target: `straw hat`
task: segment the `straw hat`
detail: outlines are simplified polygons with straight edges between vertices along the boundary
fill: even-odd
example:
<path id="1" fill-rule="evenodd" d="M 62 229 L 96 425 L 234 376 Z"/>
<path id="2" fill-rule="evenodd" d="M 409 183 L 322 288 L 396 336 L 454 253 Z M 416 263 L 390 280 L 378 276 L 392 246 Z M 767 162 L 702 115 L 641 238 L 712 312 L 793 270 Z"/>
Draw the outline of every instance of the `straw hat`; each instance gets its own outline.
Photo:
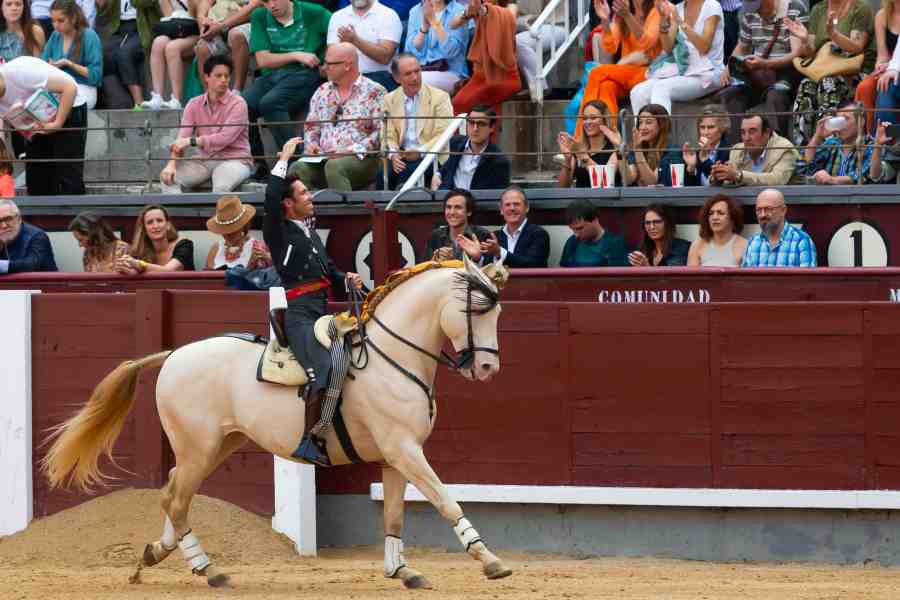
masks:
<path id="1" fill-rule="evenodd" d="M 248 204 L 243 204 L 237 196 L 225 196 L 220 198 L 217 202 L 215 215 L 207 220 L 207 229 L 214 233 L 222 235 L 233 233 L 239 231 L 252 220 L 256 213 L 255 207 Z"/>

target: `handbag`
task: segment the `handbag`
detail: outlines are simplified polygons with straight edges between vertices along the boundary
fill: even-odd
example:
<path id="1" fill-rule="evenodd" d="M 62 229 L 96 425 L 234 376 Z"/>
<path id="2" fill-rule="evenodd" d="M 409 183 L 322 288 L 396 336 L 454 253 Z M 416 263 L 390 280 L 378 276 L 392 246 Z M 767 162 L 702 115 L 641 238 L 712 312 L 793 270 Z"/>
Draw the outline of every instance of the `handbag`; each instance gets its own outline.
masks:
<path id="1" fill-rule="evenodd" d="M 777 73 L 775 69 L 769 68 L 749 70 L 744 61 L 746 57 L 732 55 L 729 60 L 729 71 L 738 79 L 742 80 L 754 89 L 765 90 L 775 84 L 777 80 Z M 776 19 L 772 38 L 760 57 L 767 60 L 780 33 L 781 21 Z"/>
<path id="2" fill-rule="evenodd" d="M 793 58 L 793 64 L 797 71 L 806 77 L 816 82 L 828 76 L 856 75 L 860 72 L 864 59 L 863 53 L 850 57 L 846 57 L 834 50 L 831 43 L 826 43 L 819 49 L 814 57 L 805 59 L 799 57 Z"/>
<path id="3" fill-rule="evenodd" d="M 420 69 L 424 72 L 429 71 L 438 71 L 443 72 L 449 70 L 449 64 L 447 59 L 437 59 L 439 60 L 432 61 L 425 64 L 421 65 Z"/>

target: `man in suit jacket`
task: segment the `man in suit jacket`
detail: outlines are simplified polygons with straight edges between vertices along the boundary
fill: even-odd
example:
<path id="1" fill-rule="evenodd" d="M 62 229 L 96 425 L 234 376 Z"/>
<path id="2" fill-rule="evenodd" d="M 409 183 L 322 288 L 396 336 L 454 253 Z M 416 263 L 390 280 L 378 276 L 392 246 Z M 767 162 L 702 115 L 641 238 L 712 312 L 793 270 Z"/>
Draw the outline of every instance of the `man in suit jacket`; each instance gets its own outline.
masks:
<path id="1" fill-rule="evenodd" d="M 450 156 L 432 179 L 432 189 L 502 189 L 508 187 L 510 180 L 510 163 L 507 157 L 501 154 L 502 150 L 496 145 L 489 141 L 496 125 L 497 117 L 493 109 L 485 105 L 477 105 L 469 112 L 467 122 L 467 136 L 455 136 L 450 142 Z"/>
<path id="2" fill-rule="evenodd" d="M 387 143 L 391 153 L 391 168 L 389 174 L 389 188 L 394 189 L 400 187 L 415 170 L 438 137 L 449 127 L 453 114 L 450 97 L 445 91 L 422 83 L 420 64 L 414 54 L 400 53 L 391 61 L 391 73 L 400 86 L 385 97 L 385 111 L 389 118 L 387 126 Z M 430 181 L 433 171 L 431 167 L 425 173 L 425 181 Z M 442 163 L 448 156 L 442 153 L 437 159 Z M 420 118 L 406 118 L 411 113 Z M 446 144 L 441 150 L 447 152 Z"/>
<path id="3" fill-rule="evenodd" d="M 528 222 L 527 215 L 529 208 L 528 200 L 523 189 L 515 185 L 507 188 L 501 196 L 500 211 L 506 224 L 482 244 L 482 253 L 500 260 L 507 266 L 515 268 L 532 268 L 547 267 L 550 248 L 549 234 L 542 227 Z"/>

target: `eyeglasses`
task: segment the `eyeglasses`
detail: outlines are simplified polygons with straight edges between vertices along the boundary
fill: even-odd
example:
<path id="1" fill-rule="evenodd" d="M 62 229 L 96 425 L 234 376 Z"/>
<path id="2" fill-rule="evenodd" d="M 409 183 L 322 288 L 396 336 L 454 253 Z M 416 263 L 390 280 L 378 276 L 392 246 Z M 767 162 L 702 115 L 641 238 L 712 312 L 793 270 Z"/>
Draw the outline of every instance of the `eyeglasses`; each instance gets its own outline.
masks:
<path id="1" fill-rule="evenodd" d="M 6 217 L 0 218 L 0 226 L 10 226 L 14 225 L 17 221 L 19 215 L 13 215 Z"/>
<path id="2" fill-rule="evenodd" d="M 664 225 L 664 221 L 660 219 L 655 219 L 657 220 L 645 220 L 643 223 L 645 227 L 656 227 Z"/>
<path id="3" fill-rule="evenodd" d="M 336 110 L 332 119 L 332 123 L 335 124 L 342 118 L 343 114 L 343 105 L 339 105 Z"/>
<path id="4" fill-rule="evenodd" d="M 490 122 L 487 120 L 467 120 L 468 125 L 474 128 L 486 128 L 490 127 Z"/>
<path id="5" fill-rule="evenodd" d="M 769 207 L 755 207 L 755 213 L 759 215 L 772 214 L 777 212 L 785 206 L 780 204 L 779 206 Z"/>

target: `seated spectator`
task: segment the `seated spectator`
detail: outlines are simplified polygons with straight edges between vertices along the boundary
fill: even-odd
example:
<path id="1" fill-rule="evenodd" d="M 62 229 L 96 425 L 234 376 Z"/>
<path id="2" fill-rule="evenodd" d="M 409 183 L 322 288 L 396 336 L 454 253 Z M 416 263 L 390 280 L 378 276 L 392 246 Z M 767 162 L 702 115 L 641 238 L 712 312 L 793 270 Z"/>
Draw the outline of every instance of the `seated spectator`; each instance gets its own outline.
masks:
<path id="1" fill-rule="evenodd" d="M 520 15 L 518 19 L 519 28 L 523 29 L 515 36 L 517 60 L 521 75 L 525 75 L 525 84 L 530 92 L 532 100 L 537 100 L 537 86 L 542 85 L 544 92 L 548 88 L 547 83 L 539 81 L 537 53 L 540 46 L 540 40 L 544 40 L 543 49 L 545 61 L 554 48 L 560 48 L 566 40 L 569 34 L 568 24 L 564 15 L 550 15 L 547 20 L 537 29 L 537 37 L 529 30 L 540 14 L 529 15 Z M 548 5 L 550 0 L 544 0 L 537 7 L 542 9 Z"/>
<path id="2" fill-rule="evenodd" d="M 802 230 L 788 223 L 785 219 L 787 209 L 783 194 L 775 189 L 765 189 L 757 195 L 755 212 L 761 231 L 750 239 L 742 261 L 741 267 L 816 267 L 816 248 L 809 235 Z"/>
<path id="3" fill-rule="evenodd" d="M 209 58 L 204 66 L 204 79 L 207 92 L 190 100 L 183 112 L 178 137 L 171 145 L 171 159 L 159 175 L 164 193 L 181 193 L 183 186 L 192 188 L 211 180 L 213 192 L 226 192 L 234 190 L 251 175 L 252 169 L 247 123 L 247 104 L 240 94 L 229 89 L 232 65 L 228 56 L 219 55 Z M 197 148 L 196 160 L 176 161 L 190 148 Z"/>
<path id="4" fill-rule="evenodd" d="M 329 188 L 340 191 L 362 189 L 373 183 L 378 168 L 379 132 L 379 118 L 384 105 L 385 91 L 382 86 L 370 79 L 361 76 L 358 67 L 358 51 L 351 43 L 343 42 L 328 47 L 326 58 L 326 68 L 329 81 L 321 85 L 310 102 L 310 109 L 305 125 L 305 154 L 322 156 L 321 160 L 304 158 L 294 163 L 289 172 L 298 176 L 309 189 Z"/>
<path id="5" fill-rule="evenodd" d="M 697 122 L 698 148 L 691 147 L 686 141 L 682 148 L 682 157 L 686 167 L 685 178 L 685 186 L 707 186 L 713 165 L 718 162 L 724 163 L 728 161 L 731 143 L 728 139 L 730 124 L 728 116 L 720 105 L 710 104 L 703 108 Z"/>
<path id="6" fill-rule="evenodd" d="M 477 105 L 494 106 L 498 111 L 501 104 L 521 89 L 515 45 L 516 25 L 515 11 L 509 9 L 507 0 L 474 0 L 473 0 L 451 23 L 451 27 L 459 27 L 461 21 L 474 19 L 476 23 L 474 36 L 467 56 L 472 64 L 472 76 L 453 97 L 454 114 L 470 112 Z"/>
<path id="7" fill-rule="evenodd" d="M 578 199 L 570 203 L 566 211 L 567 224 L 573 233 L 565 243 L 560 261 L 560 267 L 627 267 L 627 249 L 623 238 L 607 231 L 600 223 L 595 206 L 588 199 Z"/>
<path id="8" fill-rule="evenodd" d="M 716 163 L 711 167 L 710 182 L 716 185 L 786 185 L 794 175 L 799 154 L 791 142 L 772 131 L 768 118 L 764 115 L 751 113 L 741 121 L 741 142 L 731 150 L 728 163 Z"/>
<path id="9" fill-rule="evenodd" d="M 447 224 L 438 226 L 433 230 L 422 257 L 427 260 L 442 261 L 454 259 L 461 260 L 464 252 L 472 260 L 479 264 L 482 258 L 481 243 L 490 238 L 490 233 L 485 229 L 469 223 L 475 209 L 476 202 L 474 197 L 468 190 L 454 189 L 447 193 L 444 199 L 444 217 Z"/>
<path id="10" fill-rule="evenodd" d="M 676 233 L 676 223 L 671 208 L 662 204 L 655 203 L 648 206 L 643 213 L 642 220 L 644 233 L 639 249 L 629 254 L 628 259 L 629 264 L 636 267 L 653 266 L 686 266 L 690 247 L 690 243 L 683 239 L 675 237 Z"/>
<path id="11" fill-rule="evenodd" d="M 115 268 L 118 273 L 126 275 L 136 275 L 146 272 L 159 272 L 194 271 L 194 243 L 188 239 L 179 239 L 177 230 L 171 221 L 167 210 L 159 205 L 148 205 L 143 208 L 136 220 L 134 235 L 129 254 L 118 259 L 115 264 Z"/>
<path id="12" fill-rule="evenodd" d="M 591 188 L 589 169 L 594 166 L 611 165 L 616 171 L 616 185 L 621 185 L 621 178 L 618 169 L 617 148 L 622 141 L 620 135 L 613 127 L 607 106 L 598 99 L 585 104 L 581 115 L 582 133 L 577 139 L 562 131 L 558 137 L 559 148 L 564 158 L 558 180 L 560 187 L 568 188 L 574 183 L 576 188 Z"/>
<path id="13" fill-rule="evenodd" d="M 27 56 L 40 57 L 46 39 L 42 27 L 33 20 L 30 10 L 30 3 L 23 0 L 4 0 L 0 9 L 0 59 L 5 63 L 21 56 Z"/>
<path id="14" fill-rule="evenodd" d="M 660 41 L 664 54 L 649 67 L 646 80 L 632 87 L 630 94 L 632 109 L 637 114 L 647 104 L 662 105 L 670 115 L 673 101 L 688 101 L 710 94 L 721 87 L 721 77 L 724 70 L 724 33 L 722 8 L 718 0 L 685 0 L 676 6 L 662 0 L 661 5 Z M 696 15 L 696 20 L 692 25 L 685 20 L 685 11 L 690 15 Z M 687 54 L 687 65 L 682 59 Z"/>
<path id="15" fill-rule="evenodd" d="M 132 108 L 139 111 L 144 98 L 144 78 L 145 56 L 149 54 L 153 39 L 152 28 L 159 20 L 161 16 L 159 4 L 156 0 L 96 0 L 100 11 L 100 22 L 104 24 L 102 31 L 103 49 L 103 61 L 102 106 L 108 109 L 123 109 Z"/>
<path id="16" fill-rule="evenodd" d="M 9 273 L 58 271 L 49 237 L 43 230 L 23 222 L 18 206 L 10 199 L 0 198 L 0 274 Z"/>
<path id="17" fill-rule="evenodd" d="M 747 246 L 747 240 L 740 235 L 743 228 L 743 212 L 741 206 L 731 197 L 722 194 L 718 194 L 707 199 L 700 211 L 699 222 L 700 227 L 699 238 L 690 244 L 687 266 L 720 267 L 739 267 Z"/>
<path id="18" fill-rule="evenodd" d="M 788 18 L 783 21 L 789 31 L 801 44 L 801 57 L 814 59 L 823 46 L 829 45 L 833 54 L 837 48 L 842 57 L 864 55 L 860 73 L 870 73 L 874 67 L 876 55 L 872 32 L 874 19 L 871 4 L 865 0 L 845 0 L 838 12 L 831 2 L 820 2 L 811 8 L 808 26 Z M 825 115 L 853 97 L 853 90 L 859 76 L 827 75 L 816 81 L 808 77 L 801 79 L 793 106 L 793 141 L 798 146 L 804 146 L 814 133 L 817 122 Z"/>
<path id="19" fill-rule="evenodd" d="M 56 95 L 60 103 L 54 121 L 40 125 L 41 132 L 32 136 L 25 147 L 29 159 L 83 159 L 86 140 L 86 131 L 77 129 L 86 127 L 86 101 L 72 76 L 57 68 L 37 58 L 23 56 L 0 66 L 0 115 L 7 113 L 14 104 L 24 102 L 39 90 L 45 90 Z M 41 195 L 52 196 L 85 193 L 83 177 L 84 163 L 77 161 L 67 162 L 26 162 L 26 184 L 29 195 Z"/>
<path id="20" fill-rule="evenodd" d="M 96 106 L 98 87 L 102 84 L 103 72 L 102 61 L 103 57 L 102 44 L 98 35 L 88 25 L 82 10 L 74 0 L 55 0 L 51 6 L 51 15 L 55 31 L 48 40 L 42 52 L 43 60 L 71 75 L 78 85 L 79 93 L 85 100 L 87 109 L 92 109 Z"/>
<path id="21" fill-rule="evenodd" d="M 887 127 L 891 124 L 884 122 L 879 124 L 876 130 L 876 135 L 870 161 L 870 168 L 869 172 L 871 180 L 882 183 L 891 183 L 896 181 L 896 170 L 891 163 L 882 159 L 888 146 L 894 141 L 887 133 Z"/>
<path id="22" fill-rule="evenodd" d="M 89 211 L 85 211 L 77 215 L 70 223 L 68 228 L 84 251 L 83 258 L 83 272 L 104 273 L 115 273 L 115 262 L 128 254 L 129 245 L 118 238 L 105 220 L 97 214 Z"/>
<path id="23" fill-rule="evenodd" d="M 162 18 L 153 28 L 153 40 L 150 52 L 150 65 L 152 85 L 151 99 L 140 104 L 143 108 L 153 110 L 181 110 L 184 87 L 184 61 L 194 55 L 194 47 L 199 38 L 199 27 L 196 20 L 198 3 L 193 3 L 188 0 L 158 0 Z M 163 99 L 167 69 L 171 95 L 168 101 Z"/>
<path id="24" fill-rule="evenodd" d="M 452 92 L 457 82 L 468 77 L 466 57 L 469 39 L 469 28 L 450 28 L 450 22 L 464 11 L 465 7 L 455 0 L 423 0 L 410 9 L 404 51 L 415 56 L 423 68 L 422 78 L 425 84 L 438 88 L 448 93 Z"/>
<path id="25" fill-rule="evenodd" d="M 10 152 L 6 143 L 0 138 L 0 197 L 15 197 L 15 181 L 13 175 L 13 162 L 14 158 Z"/>
<path id="26" fill-rule="evenodd" d="M 793 66 L 793 59 L 800 55 L 801 49 L 799 39 L 791 35 L 783 22 L 786 17 L 800 24 L 808 23 L 808 9 L 804 0 L 761 0 L 756 11 L 745 10 L 740 13 L 740 37 L 730 62 L 737 68 L 733 74 L 728 67 L 723 73 L 722 84 L 726 86 L 718 95 L 727 112 L 732 114 L 732 127 L 735 131 L 739 128 L 741 116 L 751 108 L 774 116 L 778 131 L 787 133 L 790 121 L 789 111 L 800 75 Z"/>
<path id="27" fill-rule="evenodd" d="M 859 131 L 857 107 L 854 101 L 844 102 L 835 115 L 820 119 L 809 145 L 804 151 L 804 159 L 807 165 L 807 175 L 818 185 L 844 185 L 878 183 L 881 176 L 886 170 L 879 159 L 877 166 L 872 161 L 875 141 L 870 135 L 864 135 L 861 144 L 863 151 L 861 162 L 859 158 L 857 144 Z"/>
<path id="28" fill-rule="evenodd" d="M 385 112 L 390 118 L 387 122 L 387 145 L 391 153 L 391 168 L 389 172 L 389 189 L 396 189 L 404 184 L 423 160 L 424 155 L 447 129 L 453 117 L 452 106 L 449 95 L 441 89 L 424 84 L 419 61 L 411 54 L 401 53 L 392 60 L 391 70 L 400 87 L 386 95 L 384 105 Z M 433 165 L 424 172 L 424 181 L 430 181 L 433 175 Z M 447 155 L 442 153 L 436 160 L 443 163 Z"/>
<path id="29" fill-rule="evenodd" d="M 241 266 L 251 270 L 267 268 L 273 265 L 270 252 L 264 241 L 252 238 L 249 234 L 251 223 L 256 213 L 255 206 L 243 204 L 237 196 L 225 196 L 218 199 L 214 216 L 207 220 L 207 228 L 210 232 L 222 236 L 222 240 L 213 243 L 209 250 L 205 266 L 206 270 L 217 270 Z"/>
<path id="30" fill-rule="evenodd" d="M 327 43 L 331 45 L 341 42 L 352 44 L 358 51 L 360 74 L 380 84 L 389 92 L 398 87 L 389 70 L 390 63 L 401 41 L 403 27 L 396 11 L 375 0 L 355 0 L 351 5 L 341 9 L 334 13 L 329 23 Z"/>
<path id="31" fill-rule="evenodd" d="M 668 147 L 671 124 L 668 111 L 662 106 L 655 104 L 648 104 L 642 108 L 637 117 L 637 127 L 633 130 L 634 151 L 629 153 L 623 171 L 626 186 L 634 185 L 643 186 L 663 185 L 671 187 L 671 164 L 683 164 L 682 151 Z"/>
<path id="32" fill-rule="evenodd" d="M 900 117 L 895 109 L 900 108 L 900 86 L 898 86 L 898 78 L 900 78 L 900 44 L 895 44 L 895 48 L 888 64 L 878 78 L 876 87 L 877 91 L 876 104 L 877 110 L 874 117 L 877 122 L 884 123 L 900 123 Z M 896 16 L 900 20 L 900 9 Z"/>
<path id="33" fill-rule="evenodd" d="M 432 178 L 432 189 L 503 189 L 509 185 L 511 168 L 509 160 L 501 154 L 502 150 L 496 145 L 489 141 L 495 129 L 497 121 L 496 113 L 486 105 L 479 105 L 472 108 L 468 115 L 466 136 L 454 136 L 449 143 L 450 156 Z"/>
<path id="34" fill-rule="evenodd" d="M 492 256 L 507 266 L 514 268 L 547 268 L 550 249 L 549 234 L 541 226 L 528 222 L 527 216 L 529 209 L 528 199 L 523 189 L 514 185 L 507 188 L 500 197 L 500 211 L 505 223 L 503 227 L 490 235 L 489 239 L 482 242 L 481 247 L 482 253 Z"/>
<path id="35" fill-rule="evenodd" d="M 875 127 L 874 110 L 879 92 L 884 91 L 878 84 L 881 76 L 888 68 L 896 49 L 898 37 L 900 33 L 900 10 L 895 10 L 895 0 L 883 0 L 881 8 L 877 11 L 874 21 L 874 35 L 876 47 L 876 60 L 875 67 L 871 74 L 860 82 L 855 91 L 854 99 L 867 109 L 866 114 L 866 131 L 874 132 Z"/>
<path id="36" fill-rule="evenodd" d="M 33 18 L 38 25 L 42 28 L 45 40 L 51 36 L 54 30 L 51 15 L 51 6 L 54 0 L 30 0 L 30 11 Z M 87 26 L 92 29 L 95 27 L 95 20 L 97 12 L 95 0 L 76 0 L 76 2 L 82 10 L 85 16 L 87 22 Z"/>
<path id="37" fill-rule="evenodd" d="M 260 116 L 268 122 L 286 122 L 291 120 L 291 115 L 306 110 L 321 81 L 319 73 L 320 59 L 324 56 L 330 12 L 316 4 L 294 0 L 269 0 L 264 7 L 256 8 L 251 15 L 251 39 L 250 52 L 255 55 L 256 64 L 263 71 L 243 93 L 249 110 L 251 151 L 258 165 L 257 179 L 269 171 L 262 157 L 264 150 L 258 127 L 254 125 Z M 285 124 L 269 127 L 279 149 L 295 135 L 295 126 Z"/>
<path id="38" fill-rule="evenodd" d="M 234 67 L 232 79 L 234 90 L 243 91 L 246 82 L 250 58 L 251 27 L 250 20 L 252 13 L 263 6 L 262 0 L 231 0 L 215 3 L 200 23 L 200 40 L 195 47 L 198 69 L 201 69 L 207 58 L 212 55 L 230 52 Z"/>
<path id="39" fill-rule="evenodd" d="M 584 91 L 581 113 L 590 102 L 599 100 L 607 106 L 615 122 L 619 109 L 618 98 L 627 98 L 630 91 L 638 84 L 645 80 L 648 66 L 660 53 L 660 15 L 652 0 L 613 0 L 617 11 L 611 20 L 611 10 L 606 0 L 594 0 L 593 5 L 600 21 L 594 31 L 600 34 L 601 48 L 610 55 L 620 55 L 619 60 L 614 64 L 602 64 L 591 69 Z"/>

